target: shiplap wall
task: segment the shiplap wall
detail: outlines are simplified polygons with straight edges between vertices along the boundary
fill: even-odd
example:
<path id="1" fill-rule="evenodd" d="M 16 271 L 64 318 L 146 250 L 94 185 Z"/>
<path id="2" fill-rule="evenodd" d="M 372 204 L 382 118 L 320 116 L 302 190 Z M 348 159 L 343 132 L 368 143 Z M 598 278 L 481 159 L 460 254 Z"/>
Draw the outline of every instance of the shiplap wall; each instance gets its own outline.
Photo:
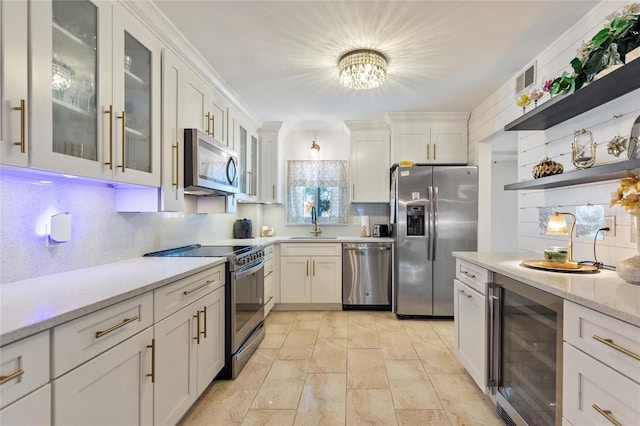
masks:
<path id="1" fill-rule="evenodd" d="M 531 170 L 545 155 L 563 164 L 565 172 L 576 169 L 571 162 L 570 148 L 575 131 L 583 128 L 591 131 L 597 144 L 596 166 L 626 158 L 626 152 L 617 158 L 607 153 L 607 144 L 615 134 L 628 137 L 633 122 L 640 113 L 640 89 L 544 131 L 518 132 L 517 152 L 518 162 L 518 181 L 532 179 Z M 538 234 L 538 207 L 552 207 L 561 206 L 560 210 L 574 213 L 577 205 L 602 205 L 606 215 L 617 216 L 616 237 L 609 236 L 598 243 L 598 260 L 611 264 L 635 254 L 635 246 L 630 237 L 630 219 L 628 213 L 620 207 L 609 208 L 610 199 L 617 186 L 617 181 L 604 182 L 546 190 L 528 191 L 518 191 L 518 243 L 519 249 L 540 253 L 547 245 L 566 245 L 567 238 L 542 235 Z M 630 2 L 603 1 L 534 60 L 537 64 L 537 85 L 543 80 L 560 74 L 565 70 L 570 71 L 569 63 L 583 40 L 588 40 L 608 21 L 607 17 Z M 515 76 L 472 111 L 469 130 L 470 134 L 469 158 L 479 162 L 478 143 L 489 143 L 503 132 L 503 126 L 523 113 L 515 104 Z M 578 260 L 593 260 L 593 240 L 574 239 L 574 258 Z"/>

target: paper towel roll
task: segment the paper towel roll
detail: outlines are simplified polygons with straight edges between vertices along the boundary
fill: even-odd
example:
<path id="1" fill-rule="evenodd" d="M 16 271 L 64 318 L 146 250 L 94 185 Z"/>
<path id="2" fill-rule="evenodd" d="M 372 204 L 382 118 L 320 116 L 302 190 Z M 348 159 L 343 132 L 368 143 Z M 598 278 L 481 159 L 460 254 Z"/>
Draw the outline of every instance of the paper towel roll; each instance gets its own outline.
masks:
<path id="1" fill-rule="evenodd" d="M 360 235 L 363 237 L 369 237 L 370 235 L 369 220 L 369 216 L 361 216 L 361 230 Z"/>

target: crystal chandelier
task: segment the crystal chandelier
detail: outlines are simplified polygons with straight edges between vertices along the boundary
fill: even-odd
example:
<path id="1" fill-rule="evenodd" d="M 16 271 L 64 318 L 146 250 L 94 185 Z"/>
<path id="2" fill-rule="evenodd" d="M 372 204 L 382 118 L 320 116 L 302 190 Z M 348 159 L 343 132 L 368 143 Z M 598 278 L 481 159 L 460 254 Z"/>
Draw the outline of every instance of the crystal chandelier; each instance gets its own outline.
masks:
<path id="1" fill-rule="evenodd" d="M 387 72 L 387 60 L 381 53 L 371 50 L 354 50 L 343 55 L 338 63 L 340 83 L 345 87 L 357 90 L 366 90 L 378 87 L 384 82 Z"/>

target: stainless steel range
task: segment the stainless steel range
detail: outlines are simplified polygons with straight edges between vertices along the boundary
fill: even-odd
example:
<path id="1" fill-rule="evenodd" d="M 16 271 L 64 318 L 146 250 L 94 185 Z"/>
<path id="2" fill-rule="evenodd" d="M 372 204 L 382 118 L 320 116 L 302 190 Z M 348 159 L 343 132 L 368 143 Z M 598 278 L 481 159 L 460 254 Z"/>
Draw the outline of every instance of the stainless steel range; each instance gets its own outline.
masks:
<path id="1" fill-rule="evenodd" d="M 241 370 L 264 337 L 264 249 L 260 246 L 203 246 L 198 244 L 146 254 L 145 256 L 204 257 L 227 257 L 225 298 L 226 334 L 225 346 L 226 356 L 225 366 L 217 378 L 235 378 Z"/>

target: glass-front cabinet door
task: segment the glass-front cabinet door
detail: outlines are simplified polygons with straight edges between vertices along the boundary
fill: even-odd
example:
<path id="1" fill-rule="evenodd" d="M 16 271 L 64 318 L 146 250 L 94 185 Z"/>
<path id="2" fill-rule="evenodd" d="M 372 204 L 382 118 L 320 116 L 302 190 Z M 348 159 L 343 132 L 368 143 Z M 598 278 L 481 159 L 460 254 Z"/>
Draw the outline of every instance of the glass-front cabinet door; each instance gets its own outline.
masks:
<path id="1" fill-rule="evenodd" d="M 113 166 L 115 180 L 119 180 L 153 186 L 160 186 L 160 116 L 161 58 L 162 44 L 143 24 L 125 10 L 123 5 L 114 3 L 113 72 L 113 108 L 114 134 L 112 138 Z"/>
<path id="2" fill-rule="evenodd" d="M 239 128 L 239 165 L 238 169 L 239 183 L 239 193 L 249 195 L 249 178 L 247 165 L 248 151 L 248 132 L 244 127 L 240 125 Z"/>
<path id="3" fill-rule="evenodd" d="M 103 142 L 102 133 L 109 123 L 102 118 L 102 107 L 111 103 L 111 73 L 110 69 L 111 35 L 111 4 L 86 0 L 54 0 L 30 2 L 31 30 L 31 89 L 29 124 L 30 166 L 86 176 L 110 179 L 111 174 L 103 165 L 104 160 L 100 148 Z"/>

